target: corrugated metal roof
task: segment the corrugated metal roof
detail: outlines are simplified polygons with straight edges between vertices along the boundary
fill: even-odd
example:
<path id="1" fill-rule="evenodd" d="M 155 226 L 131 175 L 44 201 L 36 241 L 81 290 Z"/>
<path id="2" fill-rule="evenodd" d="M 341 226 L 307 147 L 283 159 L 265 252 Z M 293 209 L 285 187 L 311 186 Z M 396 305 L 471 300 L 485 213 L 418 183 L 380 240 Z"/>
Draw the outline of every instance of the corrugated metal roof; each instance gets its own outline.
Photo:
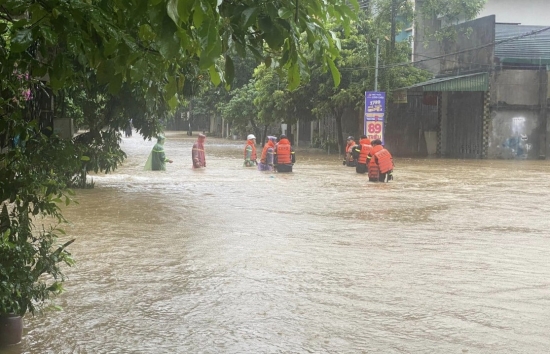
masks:
<path id="1" fill-rule="evenodd" d="M 495 55 L 501 62 L 516 63 L 550 64 L 550 30 L 546 30 L 532 35 L 495 45 Z M 549 27 L 547 26 L 531 26 L 508 24 L 497 24 L 495 26 L 495 41 L 497 42 L 530 33 L 534 31 L 539 31 Z"/>
<path id="2" fill-rule="evenodd" d="M 422 87 L 424 92 L 444 92 L 448 91 L 475 92 L 483 92 L 488 91 L 489 85 L 489 75 L 485 72 L 472 74 L 433 79 L 403 89 L 409 89 Z"/>

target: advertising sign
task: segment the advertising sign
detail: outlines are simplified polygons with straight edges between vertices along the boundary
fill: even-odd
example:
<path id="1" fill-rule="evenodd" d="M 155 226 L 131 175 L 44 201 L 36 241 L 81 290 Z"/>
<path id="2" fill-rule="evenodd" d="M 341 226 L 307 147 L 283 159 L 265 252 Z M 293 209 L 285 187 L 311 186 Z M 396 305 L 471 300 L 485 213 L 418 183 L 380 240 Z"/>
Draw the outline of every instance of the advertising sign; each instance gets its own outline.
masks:
<path id="1" fill-rule="evenodd" d="M 386 96 L 385 92 L 365 92 L 365 105 L 364 128 L 364 134 L 371 140 L 380 139 L 384 144 L 384 128 L 385 106 Z"/>

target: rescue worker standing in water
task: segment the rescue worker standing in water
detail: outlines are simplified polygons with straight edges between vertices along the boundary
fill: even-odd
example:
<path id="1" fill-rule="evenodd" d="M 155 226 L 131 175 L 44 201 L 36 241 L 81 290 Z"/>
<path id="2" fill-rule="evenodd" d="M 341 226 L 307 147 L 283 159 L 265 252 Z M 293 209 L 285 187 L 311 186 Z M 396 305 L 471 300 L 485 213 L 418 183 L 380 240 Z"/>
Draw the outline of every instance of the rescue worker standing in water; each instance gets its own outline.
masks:
<path id="1" fill-rule="evenodd" d="M 292 172 L 293 165 L 295 162 L 295 154 L 293 149 L 286 135 L 282 134 L 279 139 L 279 142 L 276 144 L 274 154 L 274 163 L 276 171 L 282 173 L 287 173 Z"/>
<path id="2" fill-rule="evenodd" d="M 381 182 L 388 182 L 393 179 L 393 169 L 394 165 L 392 156 L 388 150 L 383 147 L 381 140 L 377 139 L 372 142 L 373 147 L 368 156 L 369 181 L 374 182 L 378 181 Z"/>
<path id="3" fill-rule="evenodd" d="M 247 141 L 244 152 L 244 166 L 247 167 L 251 167 L 258 164 L 257 163 L 256 141 L 256 137 L 252 134 L 247 135 Z"/>
<path id="4" fill-rule="evenodd" d="M 353 148 L 354 148 L 356 144 L 352 135 L 347 138 L 347 144 L 345 152 L 345 158 L 343 162 L 344 167 L 345 166 L 352 167 L 356 167 L 357 165 L 357 161 L 358 160 L 353 157 Z"/>
<path id="5" fill-rule="evenodd" d="M 263 171 L 273 171 L 274 161 L 274 152 L 277 138 L 274 136 L 267 136 L 268 140 L 264 146 L 262 152 L 259 165 L 258 163 L 258 170 Z"/>
<path id="6" fill-rule="evenodd" d="M 368 172 L 367 158 L 372 148 L 370 139 L 368 139 L 366 135 L 362 135 L 358 145 L 355 146 L 352 150 L 352 154 L 357 161 L 356 168 L 356 173 L 364 174 Z"/>

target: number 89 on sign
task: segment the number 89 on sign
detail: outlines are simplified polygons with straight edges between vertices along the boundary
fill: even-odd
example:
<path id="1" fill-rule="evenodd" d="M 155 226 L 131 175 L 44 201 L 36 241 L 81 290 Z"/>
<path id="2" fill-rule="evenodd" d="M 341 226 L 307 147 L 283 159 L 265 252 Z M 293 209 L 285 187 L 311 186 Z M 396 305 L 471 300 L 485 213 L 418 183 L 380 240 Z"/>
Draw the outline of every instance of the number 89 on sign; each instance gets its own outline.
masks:
<path id="1" fill-rule="evenodd" d="M 367 137 L 372 141 L 378 139 L 383 140 L 383 132 L 384 128 L 383 126 L 383 122 L 375 121 L 368 121 L 366 122 L 366 126 L 365 128 Z"/>

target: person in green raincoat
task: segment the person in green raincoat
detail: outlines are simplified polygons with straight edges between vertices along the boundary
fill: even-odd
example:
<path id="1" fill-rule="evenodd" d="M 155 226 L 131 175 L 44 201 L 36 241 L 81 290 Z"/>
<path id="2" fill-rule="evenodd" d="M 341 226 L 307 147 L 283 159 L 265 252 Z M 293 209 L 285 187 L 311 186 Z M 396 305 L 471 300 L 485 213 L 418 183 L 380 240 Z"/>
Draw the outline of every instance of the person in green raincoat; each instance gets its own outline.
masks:
<path id="1" fill-rule="evenodd" d="M 165 138 L 162 134 L 157 138 L 157 142 L 153 148 L 150 154 L 146 164 L 145 169 L 148 170 L 159 171 L 157 170 L 166 171 L 166 162 L 172 163 L 172 160 L 166 158 L 164 150 L 164 144 Z"/>

